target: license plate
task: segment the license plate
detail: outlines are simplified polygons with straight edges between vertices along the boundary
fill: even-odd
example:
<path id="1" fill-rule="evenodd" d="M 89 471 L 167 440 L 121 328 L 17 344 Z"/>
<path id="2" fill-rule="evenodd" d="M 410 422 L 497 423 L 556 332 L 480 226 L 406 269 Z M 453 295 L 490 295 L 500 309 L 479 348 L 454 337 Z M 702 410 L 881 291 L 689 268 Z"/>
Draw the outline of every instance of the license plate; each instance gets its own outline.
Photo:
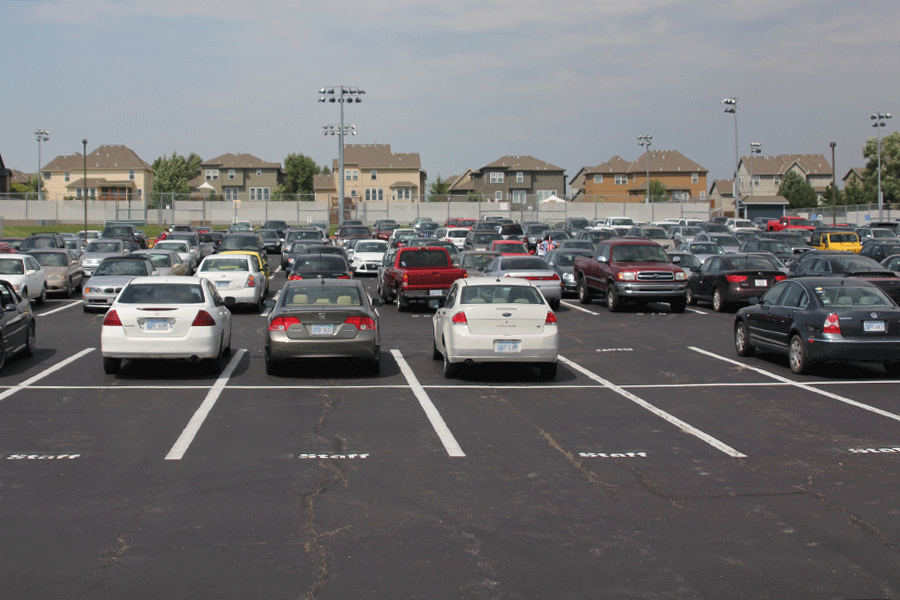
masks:
<path id="1" fill-rule="evenodd" d="M 502 342 L 495 342 L 494 346 L 495 352 L 502 353 L 514 353 L 519 351 L 519 341 L 504 341 Z"/>
<path id="2" fill-rule="evenodd" d="M 148 331 L 165 331 L 169 329 L 169 321 L 166 319 L 148 319 L 144 321 L 144 329 Z"/>
<path id="3" fill-rule="evenodd" d="M 768 284 L 767 280 L 763 279 L 756 279 L 754 283 L 756 287 L 766 287 L 769 285 Z"/>
<path id="4" fill-rule="evenodd" d="M 218 289 L 219 288 L 226 288 L 228 287 L 230 282 L 228 281 L 216 281 L 215 283 Z"/>
<path id="5" fill-rule="evenodd" d="M 333 324 L 327 324 L 323 325 L 310 325 L 310 331 L 312 335 L 333 335 Z"/>
<path id="6" fill-rule="evenodd" d="M 864 332 L 885 332 L 885 321 L 864 321 Z"/>
<path id="7" fill-rule="evenodd" d="M 439 289 L 432 289 L 434 290 L 429 290 L 429 295 L 432 296 L 442 296 L 444 295 L 444 291 Z"/>

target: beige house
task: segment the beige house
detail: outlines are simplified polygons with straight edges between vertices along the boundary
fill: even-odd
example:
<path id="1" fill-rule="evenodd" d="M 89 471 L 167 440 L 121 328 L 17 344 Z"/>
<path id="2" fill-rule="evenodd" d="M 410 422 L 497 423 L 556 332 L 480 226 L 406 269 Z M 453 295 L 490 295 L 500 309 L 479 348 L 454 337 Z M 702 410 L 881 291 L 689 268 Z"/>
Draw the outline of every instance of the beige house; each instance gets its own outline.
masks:
<path id="1" fill-rule="evenodd" d="M 392 153 L 390 145 L 385 144 L 344 145 L 344 188 L 345 200 L 349 200 L 351 207 L 361 201 L 403 201 L 410 202 L 421 201 L 425 192 L 426 173 L 421 167 L 421 161 L 418 153 Z M 317 200 L 331 199 L 332 204 L 336 204 L 339 187 L 339 162 L 336 158 L 333 162 L 332 174 L 314 177 L 314 189 Z"/>
<path id="2" fill-rule="evenodd" d="M 87 194 L 89 199 L 117 201 L 141 201 L 148 197 L 152 186 L 154 172 L 151 166 L 143 160 L 132 150 L 123 145 L 102 145 L 86 156 Z M 41 169 L 42 183 L 42 190 L 47 200 L 61 200 L 67 198 L 81 198 L 84 186 L 85 159 L 81 153 L 70 155 L 58 156 Z"/>
<path id="3" fill-rule="evenodd" d="M 525 155 L 508 155 L 500 158 L 478 169 L 469 169 L 461 175 L 449 179 L 451 196 L 466 196 L 471 192 L 479 195 L 486 200 L 498 202 L 508 202 L 514 205 L 534 204 L 551 196 L 564 197 L 566 193 L 566 179 L 564 169 L 533 157 Z"/>
<path id="4" fill-rule="evenodd" d="M 205 185 L 206 193 L 222 197 L 227 201 L 245 200 L 256 201 L 268 201 L 277 187 L 284 182 L 284 175 L 280 163 L 266 162 L 249 154 L 227 153 L 202 162 L 199 175 L 187 183 L 196 190 Z"/>
<path id="5" fill-rule="evenodd" d="M 775 196 L 785 175 L 789 172 L 794 172 L 801 176 L 815 191 L 820 198 L 831 183 L 833 172 L 831 165 L 823 154 L 786 154 L 788 155 L 742 157 L 739 163 L 738 174 L 738 187 L 740 196 Z M 752 173 L 752 191 L 751 188 L 751 171 Z"/>

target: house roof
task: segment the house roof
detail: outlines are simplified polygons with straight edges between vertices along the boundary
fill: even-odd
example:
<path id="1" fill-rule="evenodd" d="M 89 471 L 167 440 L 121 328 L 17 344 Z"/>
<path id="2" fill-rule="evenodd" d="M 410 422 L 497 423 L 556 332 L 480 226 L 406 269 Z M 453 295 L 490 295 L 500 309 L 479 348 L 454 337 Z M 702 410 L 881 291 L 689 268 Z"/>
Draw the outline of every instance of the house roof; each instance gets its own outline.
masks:
<path id="1" fill-rule="evenodd" d="M 708 170 L 679 152 L 675 150 L 665 150 L 661 149 L 646 151 L 634 161 L 627 161 L 618 156 L 614 156 L 609 160 L 594 167 L 584 169 L 584 175 L 603 174 L 617 174 L 646 173 L 648 169 L 648 151 L 649 153 L 649 172 L 654 173 L 692 173 L 707 174 Z"/>
<path id="2" fill-rule="evenodd" d="M 741 161 L 746 165 L 749 170 L 752 163 L 753 175 L 782 175 L 792 168 L 795 164 L 808 175 L 831 175 L 832 171 L 831 165 L 823 154 L 786 154 L 774 156 L 756 156 L 752 158 L 748 156 L 741 157 Z"/>
<path id="3" fill-rule="evenodd" d="M 278 163 L 266 162 L 259 158 L 249 154 L 227 153 L 202 162 L 200 167 L 217 167 L 227 169 L 252 169 L 256 168 L 275 169 L 280 169 L 282 164 Z"/>
<path id="4" fill-rule="evenodd" d="M 336 191 L 335 183 L 333 174 L 313 174 L 313 189 L 317 191 Z"/>
<path id="5" fill-rule="evenodd" d="M 709 192 L 712 196 L 713 190 L 717 190 L 721 196 L 732 197 L 733 195 L 733 190 L 734 180 L 717 179 L 712 182 Z"/>
<path id="6" fill-rule="evenodd" d="M 124 180 L 111 181 L 104 178 L 95 178 L 87 177 L 87 185 L 85 186 L 83 177 L 72 181 L 66 185 L 66 189 L 80 189 L 85 187 L 92 188 L 135 188 L 135 182 L 131 180 Z"/>
<path id="7" fill-rule="evenodd" d="M 361 144 L 357 145 L 344 145 L 344 166 L 353 165 L 361 169 L 394 169 L 421 170 L 421 161 L 418 153 L 392 153 L 390 144 Z M 333 172 L 339 172 L 339 160 L 333 159 Z"/>
<path id="8" fill-rule="evenodd" d="M 790 203 L 783 197 L 776 195 L 755 195 L 753 196 L 742 196 L 741 199 L 742 203 L 753 205 L 786 205 Z"/>
<path id="9" fill-rule="evenodd" d="M 86 162 L 87 169 L 96 170 L 114 170 L 131 169 L 152 171 L 152 167 L 138 156 L 134 151 L 123 145 L 102 145 L 87 155 Z M 40 170 L 44 171 L 77 171 L 84 168 L 84 159 L 81 153 L 58 156 Z"/>
<path id="10" fill-rule="evenodd" d="M 842 181 L 847 181 L 851 176 L 855 176 L 857 178 L 861 181 L 865 181 L 865 169 L 857 167 L 852 167 L 842 179 Z"/>
<path id="11" fill-rule="evenodd" d="M 10 169 L 11 175 L 10 183 L 27 183 L 30 176 L 24 172 L 14 169 Z"/>
<path id="12" fill-rule="evenodd" d="M 511 156 L 504 156 L 480 168 L 475 172 L 480 172 L 486 169 L 502 169 L 516 171 L 555 171 L 564 172 L 563 168 L 535 158 L 530 156 L 513 155 Z"/>
<path id="13" fill-rule="evenodd" d="M 609 160 L 594 167 L 588 168 L 585 169 L 585 175 L 594 174 L 604 174 L 627 173 L 628 168 L 631 163 L 614 154 Z"/>

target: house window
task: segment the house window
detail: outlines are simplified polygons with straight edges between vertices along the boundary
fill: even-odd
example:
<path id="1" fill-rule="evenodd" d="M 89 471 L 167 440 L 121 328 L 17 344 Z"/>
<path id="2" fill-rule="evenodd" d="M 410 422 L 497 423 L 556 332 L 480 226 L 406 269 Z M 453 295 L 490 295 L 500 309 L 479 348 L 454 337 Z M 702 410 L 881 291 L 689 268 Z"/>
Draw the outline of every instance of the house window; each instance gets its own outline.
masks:
<path id="1" fill-rule="evenodd" d="M 48 180 L 50 180 L 51 176 L 50 172 L 42 172 L 43 178 L 43 179 Z"/>
<path id="2" fill-rule="evenodd" d="M 88 188 L 88 194 L 89 198 L 96 198 L 96 188 Z"/>
<path id="3" fill-rule="evenodd" d="M 69 174 L 68 172 L 64 174 L 64 180 L 65 182 L 69 182 L 70 180 L 70 172 Z"/>
<path id="4" fill-rule="evenodd" d="M 345 180 L 349 181 L 358 180 L 359 173 L 358 170 L 345 170 Z"/>
<path id="5" fill-rule="evenodd" d="M 412 197 L 413 188 L 407 187 L 400 187 L 394 189 L 393 194 L 393 199 L 396 201 L 410 201 Z"/>
<path id="6" fill-rule="evenodd" d="M 536 198 L 538 202 L 540 202 L 550 197 L 551 196 L 556 195 L 556 190 L 536 190 Z"/>
<path id="7" fill-rule="evenodd" d="M 82 188 L 76 188 L 75 193 L 75 198 L 77 199 L 81 199 L 82 197 Z"/>
<path id="8" fill-rule="evenodd" d="M 699 174 L 697 173 L 692 173 L 691 178 L 691 182 L 694 183 L 694 184 L 699 183 Z"/>
<path id="9" fill-rule="evenodd" d="M 524 204 L 526 199 L 526 190 L 512 190 L 512 204 Z"/>
<path id="10" fill-rule="evenodd" d="M 259 176 L 263 175 L 262 174 L 262 169 L 258 168 L 256 171 L 256 175 Z"/>
<path id="11" fill-rule="evenodd" d="M 593 177 L 593 182 L 596 183 L 603 183 L 603 175 L 601 174 L 595 174 Z"/>
<path id="12" fill-rule="evenodd" d="M 701 191 L 700 194 L 700 199 L 706 199 L 706 193 L 705 191 Z"/>
<path id="13" fill-rule="evenodd" d="M 615 177 L 615 185 L 627 185 L 628 181 L 628 177 L 627 174 L 616 174 Z"/>
<path id="14" fill-rule="evenodd" d="M 205 175 L 206 180 L 218 180 L 219 178 L 219 172 L 216 168 L 215 170 L 209 169 L 211 170 L 206 170 Z"/>
<path id="15" fill-rule="evenodd" d="M 225 201 L 237 201 L 239 198 L 239 188 L 235 187 L 225 187 L 224 190 Z"/>
<path id="16" fill-rule="evenodd" d="M 516 182 L 519 183 L 523 183 L 524 181 L 524 172 L 518 171 L 520 172 L 516 172 Z"/>
<path id="17" fill-rule="evenodd" d="M 351 198 L 355 198 L 357 195 L 357 191 L 356 189 L 352 189 L 351 188 L 350 193 Z"/>
<path id="18" fill-rule="evenodd" d="M 128 176 L 129 180 L 134 180 L 135 178 L 135 171 L 133 170 L 129 170 Z"/>
<path id="19" fill-rule="evenodd" d="M 504 172 L 491 172 L 489 175 L 489 182 L 496 184 L 504 182 Z"/>
<path id="20" fill-rule="evenodd" d="M 376 180 L 377 178 L 377 171 L 374 169 L 372 169 L 370 173 L 370 176 L 372 180 Z"/>
<path id="21" fill-rule="evenodd" d="M 759 186 L 760 186 L 761 181 L 761 177 L 757 175 L 754 175 L 752 179 L 753 185 L 758 187 Z"/>
<path id="22" fill-rule="evenodd" d="M 270 194 L 270 187 L 249 187 L 250 197 L 250 201 L 257 200 L 269 200 Z"/>
<path id="23" fill-rule="evenodd" d="M 781 179 L 779 178 L 781 177 L 777 175 L 773 177 L 773 182 L 774 180 L 775 185 L 780 185 Z"/>
<path id="24" fill-rule="evenodd" d="M 233 169 L 229 169 L 228 174 L 228 179 L 230 180 L 234 180 L 235 178 L 235 170 Z"/>
<path id="25" fill-rule="evenodd" d="M 501 191 L 497 191 L 494 193 L 494 197 L 496 201 L 502 201 L 503 199 L 503 192 Z"/>
<path id="26" fill-rule="evenodd" d="M 365 201 L 383 201 L 384 197 L 382 188 L 365 188 Z"/>

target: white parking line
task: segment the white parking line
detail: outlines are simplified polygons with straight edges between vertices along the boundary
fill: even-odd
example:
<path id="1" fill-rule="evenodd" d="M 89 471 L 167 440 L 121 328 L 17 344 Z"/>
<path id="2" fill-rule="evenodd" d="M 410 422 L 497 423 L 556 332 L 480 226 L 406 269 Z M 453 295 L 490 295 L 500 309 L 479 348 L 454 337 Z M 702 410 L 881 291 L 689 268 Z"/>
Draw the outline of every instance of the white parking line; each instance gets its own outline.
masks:
<path id="1" fill-rule="evenodd" d="M 600 313 L 586 309 L 579 305 L 564 301 L 563 304 L 570 308 L 578 310 L 595 316 Z"/>
<path id="2" fill-rule="evenodd" d="M 685 310 L 687 310 L 694 313 L 704 315 L 708 314 L 707 312 L 692 308 L 688 308 Z"/>
<path id="3" fill-rule="evenodd" d="M 39 317 L 53 314 L 80 304 L 83 302 L 80 300 L 74 300 L 76 301 L 71 301 L 66 304 L 55 309 L 39 313 L 35 313 L 35 317 Z"/>
<path id="4" fill-rule="evenodd" d="M 793 381 L 765 370 L 748 365 L 732 359 L 726 358 L 696 347 L 689 347 L 689 349 L 704 355 L 726 362 L 733 364 L 742 368 L 754 371 L 772 378 L 783 383 L 830 398 L 834 399 L 846 404 L 895 420 L 900 421 L 900 415 L 896 414 L 831 393 L 800 382 Z"/>
<path id="5" fill-rule="evenodd" d="M 164 460 L 181 460 L 206 418 L 218 399 L 232 374 L 246 350 L 242 349 L 235 352 L 228 364 L 208 393 L 202 404 L 197 410 Z"/>
<path id="6" fill-rule="evenodd" d="M 88 348 L 56 364 L 51 367 L 11 388 L 0 394 L 0 401 L 31 385 L 33 383 L 49 375 L 75 361 L 94 350 L 94 348 Z"/>
<path id="7" fill-rule="evenodd" d="M 559 356 L 558 360 L 573 369 L 596 381 L 611 390 L 679 428 L 683 432 L 694 436 L 730 456 L 737 458 L 747 458 L 744 454 L 740 452 L 674 416 L 652 405 L 633 394 L 566 358 Z"/>
<path id="8" fill-rule="evenodd" d="M 466 457 L 441 416 L 399 350 L 393 348 L 391 351 L 409 385 L 448 453 L 452 457 Z"/>

